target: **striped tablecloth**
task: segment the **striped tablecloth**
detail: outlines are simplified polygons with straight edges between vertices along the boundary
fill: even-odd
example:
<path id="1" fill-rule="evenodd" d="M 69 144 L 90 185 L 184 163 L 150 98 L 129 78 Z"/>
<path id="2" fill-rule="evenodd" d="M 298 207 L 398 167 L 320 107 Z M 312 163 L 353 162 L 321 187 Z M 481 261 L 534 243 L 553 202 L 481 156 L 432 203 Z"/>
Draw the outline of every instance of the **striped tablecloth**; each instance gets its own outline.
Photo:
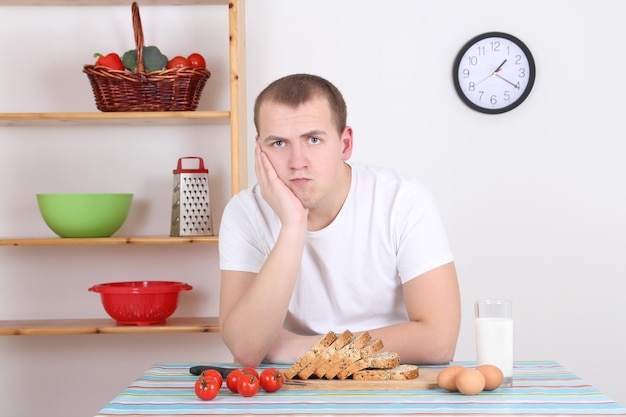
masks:
<path id="1" fill-rule="evenodd" d="M 626 415 L 626 409 L 556 362 L 550 361 L 524 362 L 514 363 L 514 388 L 503 388 L 473 396 L 467 396 L 457 393 L 449 393 L 441 389 L 413 391 L 311 391 L 283 390 L 269 394 L 260 391 L 255 397 L 246 398 L 232 393 L 224 386 L 217 398 L 211 401 L 198 401 L 192 388 L 197 377 L 189 374 L 190 363 L 171 363 L 155 364 L 98 413 L 97 417 L 116 416 L 192 416 L 215 415 L 308 415 L 421 415 L 430 416 L 453 415 L 477 416 L 562 415 L 575 416 Z M 472 362 L 455 362 L 465 366 L 474 366 Z"/>

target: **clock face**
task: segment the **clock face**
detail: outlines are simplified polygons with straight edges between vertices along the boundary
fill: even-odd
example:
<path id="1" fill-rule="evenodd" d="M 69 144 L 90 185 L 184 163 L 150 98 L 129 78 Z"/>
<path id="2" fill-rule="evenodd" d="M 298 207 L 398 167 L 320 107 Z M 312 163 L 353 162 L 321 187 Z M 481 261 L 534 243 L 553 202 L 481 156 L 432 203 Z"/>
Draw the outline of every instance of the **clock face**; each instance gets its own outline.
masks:
<path id="1" fill-rule="evenodd" d="M 492 114 L 503 113 L 513 109 L 521 104 L 527 97 L 532 89 L 535 78 L 535 63 L 530 51 L 523 42 L 511 35 L 499 32 L 490 32 L 476 36 L 462 47 L 455 59 L 453 67 L 453 79 L 456 90 L 460 97 L 470 108 L 485 113 Z"/>

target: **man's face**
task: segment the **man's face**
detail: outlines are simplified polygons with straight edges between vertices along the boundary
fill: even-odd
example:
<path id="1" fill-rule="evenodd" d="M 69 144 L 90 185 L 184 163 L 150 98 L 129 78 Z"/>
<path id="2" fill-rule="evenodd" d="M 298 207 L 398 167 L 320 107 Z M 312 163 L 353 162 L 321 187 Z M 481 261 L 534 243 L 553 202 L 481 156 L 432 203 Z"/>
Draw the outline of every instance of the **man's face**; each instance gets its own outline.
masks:
<path id="1" fill-rule="evenodd" d="M 257 138 L 262 150 L 266 153 L 279 177 L 294 193 L 306 208 L 312 209 L 324 203 L 334 201 L 338 196 L 334 194 L 342 191 L 338 185 L 346 183 L 339 176 L 346 173 L 344 161 L 348 160 L 352 152 L 352 131 L 348 126 L 341 132 L 337 132 L 327 99 L 319 97 L 294 108 L 272 102 L 264 102 L 259 109 L 259 134 Z"/>

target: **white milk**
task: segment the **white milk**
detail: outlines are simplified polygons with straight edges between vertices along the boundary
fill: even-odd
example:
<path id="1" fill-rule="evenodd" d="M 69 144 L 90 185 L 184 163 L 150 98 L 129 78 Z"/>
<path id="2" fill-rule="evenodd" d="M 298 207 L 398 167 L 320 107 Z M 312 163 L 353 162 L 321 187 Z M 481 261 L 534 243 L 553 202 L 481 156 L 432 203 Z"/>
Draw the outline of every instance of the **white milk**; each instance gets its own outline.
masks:
<path id="1" fill-rule="evenodd" d="M 478 318 L 475 320 L 477 365 L 488 364 L 496 366 L 502 371 L 505 378 L 512 378 L 513 368 L 513 320 L 505 318 Z"/>

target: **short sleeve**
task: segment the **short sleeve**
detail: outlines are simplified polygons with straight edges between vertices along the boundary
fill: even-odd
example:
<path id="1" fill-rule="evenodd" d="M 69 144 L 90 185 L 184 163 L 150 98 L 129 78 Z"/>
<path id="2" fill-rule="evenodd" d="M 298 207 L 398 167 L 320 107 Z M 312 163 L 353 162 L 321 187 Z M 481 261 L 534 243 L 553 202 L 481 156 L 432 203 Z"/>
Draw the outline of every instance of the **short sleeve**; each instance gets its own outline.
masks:
<path id="1" fill-rule="evenodd" d="M 246 190 L 234 196 L 227 205 L 223 213 L 220 226 L 219 247 L 220 269 L 250 272 L 256 273 L 260 270 L 270 252 L 272 244 L 268 238 L 271 220 L 266 218 L 258 206 L 253 190 Z"/>
<path id="2" fill-rule="evenodd" d="M 405 283 L 422 274 L 454 260 L 447 237 L 444 225 L 435 201 L 431 193 L 415 180 L 404 184 L 398 195 L 398 201 L 394 209 L 393 217 L 397 242 L 397 267 L 401 282 Z"/>

